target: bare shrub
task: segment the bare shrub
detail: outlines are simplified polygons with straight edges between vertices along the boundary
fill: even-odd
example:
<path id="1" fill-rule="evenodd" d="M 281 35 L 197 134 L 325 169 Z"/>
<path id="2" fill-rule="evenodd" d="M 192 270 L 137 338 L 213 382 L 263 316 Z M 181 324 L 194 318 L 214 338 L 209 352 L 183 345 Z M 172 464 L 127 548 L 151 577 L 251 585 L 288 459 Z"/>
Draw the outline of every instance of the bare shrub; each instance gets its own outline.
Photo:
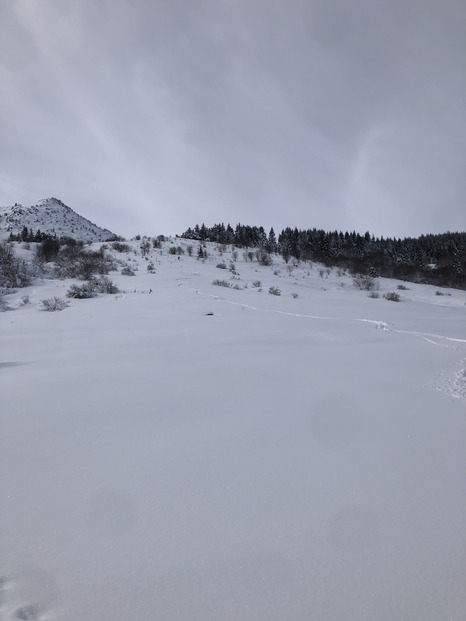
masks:
<path id="1" fill-rule="evenodd" d="M 227 269 L 226 263 L 222 262 L 216 265 L 217 268 L 222 269 Z"/>
<path id="2" fill-rule="evenodd" d="M 199 245 L 197 256 L 198 259 L 207 259 L 209 256 L 209 254 L 205 247 L 206 246 Z"/>
<path id="3" fill-rule="evenodd" d="M 9 308 L 8 304 L 4 298 L 1 292 L 0 293 L 0 312 L 2 312 L 8 310 L 9 310 Z"/>
<path id="4" fill-rule="evenodd" d="M 369 275 L 362 274 L 358 274 L 353 277 L 353 283 L 354 287 L 360 290 L 373 291 L 377 290 L 379 287 L 377 280 L 373 277 Z"/>
<path id="5" fill-rule="evenodd" d="M 193 247 L 192 245 L 188 245 L 186 249 L 187 252 L 190 257 L 192 256 L 193 251 Z"/>
<path id="6" fill-rule="evenodd" d="M 40 300 L 42 307 L 40 310 L 51 312 L 60 311 L 64 310 L 68 305 L 66 301 L 61 298 L 54 296 L 54 297 Z"/>
<path id="7" fill-rule="evenodd" d="M 87 282 L 79 286 L 75 284 L 71 285 L 66 295 L 70 298 L 79 299 L 86 299 L 95 297 L 98 293 L 111 294 L 119 293 L 118 287 L 108 277 L 103 277 L 99 279 L 91 279 Z"/>
<path id="8" fill-rule="evenodd" d="M 77 267 L 77 276 L 84 280 L 88 280 L 95 274 L 103 275 L 108 273 L 109 269 L 105 256 L 105 253 L 100 251 L 91 251 L 87 252 L 84 252 L 80 255 Z"/>
<path id="9" fill-rule="evenodd" d="M 383 297 L 387 300 L 397 302 L 401 301 L 400 300 L 400 295 L 395 292 L 387 292 Z"/>
<path id="10" fill-rule="evenodd" d="M 214 279 L 216 280 L 212 281 L 212 285 L 220 286 L 229 288 L 231 287 L 231 283 L 225 280 Z"/>
<path id="11" fill-rule="evenodd" d="M 144 238 L 140 246 L 141 254 L 144 257 L 148 254 L 150 253 L 151 245 L 149 240 L 145 238 Z"/>
<path id="12" fill-rule="evenodd" d="M 115 283 L 105 276 L 96 281 L 96 289 L 99 293 L 110 294 L 114 294 L 119 293 L 119 289 Z"/>
<path id="13" fill-rule="evenodd" d="M 269 289 L 269 294 L 279 296 L 281 295 L 281 292 L 279 288 L 272 286 Z"/>
<path id="14" fill-rule="evenodd" d="M 238 257 L 238 252 L 237 250 L 233 250 L 232 253 L 232 257 L 233 261 L 237 261 Z"/>
<path id="15" fill-rule="evenodd" d="M 87 299 L 92 298 L 96 296 L 96 292 L 94 282 L 90 281 L 80 285 L 72 284 L 66 294 L 67 298 L 80 299 Z"/>
<path id="16" fill-rule="evenodd" d="M 252 282 L 252 287 L 257 288 L 261 287 L 261 283 L 262 284 L 260 280 L 259 280 Z"/>
<path id="17" fill-rule="evenodd" d="M 29 285 L 33 277 L 33 269 L 23 260 L 18 259 L 14 254 L 12 245 L 4 241 L 0 242 L 0 287 L 10 288 L 19 287 L 24 287 Z"/>
<path id="18" fill-rule="evenodd" d="M 185 253 L 184 249 L 180 246 L 171 246 L 169 249 L 169 254 L 174 255 L 182 255 Z"/>
<path id="19" fill-rule="evenodd" d="M 379 294 L 378 291 L 371 291 L 368 295 L 369 299 L 370 298 L 376 299 L 379 298 Z"/>
<path id="20" fill-rule="evenodd" d="M 128 266 L 123 267 L 122 271 L 121 269 L 121 274 L 127 276 L 135 276 L 135 273 L 131 267 L 127 265 Z"/>
<path id="21" fill-rule="evenodd" d="M 292 294 L 291 292 L 291 296 L 295 299 L 297 299 L 299 297 L 297 293 L 293 292 Z"/>
<path id="22" fill-rule="evenodd" d="M 129 245 L 121 242 L 116 241 L 111 244 L 111 246 L 116 252 L 123 253 L 129 253 L 131 249 Z"/>
<path id="23" fill-rule="evenodd" d="M 13 248 L 12 244 L 5 241 L 1 241 L 0 244 L 0 265 L 6 264 L 12 261 L 15 257 Z"/>
<path id="24" fill-rule="evenodd" d="M 54 238 L 46 238 L 43 242 L 37 245 L 36 250 L 36 258 L 40 261 L 49 262 L 54 260 L 58 254 L 60 250 L 60 244 L 58 240 Z"/>
<path id="25" fill-rule="evenodd" d="M 409 288 L 402 284 L 399 284 L 397 287 L 398 290 L 409 290 Z"/>
<path id="26" fill-rule="evenodd" d="M 256 251 L 256 257 L 259 264 L 263 266 L 269 266 L 273 264 L 272 258 L 269 253 L 265 250 L 264 249 L 260 249 Z"/>

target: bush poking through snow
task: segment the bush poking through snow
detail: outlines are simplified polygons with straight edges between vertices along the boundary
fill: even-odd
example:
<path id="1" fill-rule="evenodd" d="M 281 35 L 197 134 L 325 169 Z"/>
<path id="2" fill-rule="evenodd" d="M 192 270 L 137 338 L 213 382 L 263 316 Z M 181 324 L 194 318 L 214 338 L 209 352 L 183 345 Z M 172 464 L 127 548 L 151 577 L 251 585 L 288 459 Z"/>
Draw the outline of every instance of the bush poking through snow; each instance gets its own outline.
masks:
<path id="1" fill-rule="evenodd" d="M 368 295 L 369 299 L 370 298 L 376 299 L 379 298 L 379 294 L 378 291 L 371 291 Z"/>
<path id="2" fill-rule="evenodd" d="M 107 277 L 103 277 L 97 281 L 97 290 L 99 293 L 110 294 L 114 294 L 119 293 L 119 289 L 116 284 Z"/>
<path id="3" fill-rule="evenodd" d="M 378 283 L 375 278 L 369 275 L 359 274 L 353 277 L 353 283 L 354 287 L 360 290 L 373 291 L 377 290 L 379 287 Z"/>
<path id="4" fill-rule="evenodd" d="M 77 299 L 88 299 L 94 297 L 99 293 L 110 294 L 114 294 L 119 292 L 118 288 L 107 276 L 100 279 L 92 279 L 80 286 L 73 284 L 67 292 L 67 297 Z"/>
<path id="5" fill-rule="evenodd" d="M 409 290 L 409 288 L 402 284 L 398 284 L 400 285 L 397 285 L 397 289 L 400 290 Z"/>
<path id="6" fill-rule="evenodd" d="M 279 288 L 272 286 L 269 289 L 269 294 L 277 296 L 281 296 L 281 292 Z"/>
<path id="7" fill-rule="evenodd" d="M 387 300 L 397 302 L 401 301 L 400 300 L 400 295 L 395 292 L 387 292 L 383 297 Z"/>
<path id="8" fill-rule="evenodd" d="M 262 284 L 260 280 L 259 280 L 252 282 L 252 287 L 257 288 L 261 287 L 261 283 Z"/>
<path id="9" fill-rule="evenodd" d="M 94 287 L 90 281 L 89 281 L 80 286 L 75 284 L 71 285 L 69 289 L 66 294 L 67 298 L 80 299 L 87 299 L 92 298 L 96 296 L 96 292 Z"/>
<path id="10" fill-rule="evenodd" d="M 127 244 L 116 241 L 111 244 L 111 246 L 116 252 L 123 253 L 129 253 L 131 249 L 131 247 Z"/>
<path id="11" fill-rule="evenodd" d="M 133 270 L 130 266 L 126 266 L 121 270 L 121 274 L 127 276 L 135 276 L 135 272 Z"/>
<path id="12" fill-rule="evenodd" d="M 109 272 L 109 267 L 104 252 L 98 251 L 87 251 L 80 255 L 77 267 L 77 276 L 84 280 L 88 280 L 95 274 L 103 275 Z"/>
<path id="13" fill-rule="evenodd" d="M 64 310 L 68 305 L 66 301 L 56 296 L 52 298 L 42 299 L 41 301 L 42 307 L 40 310 L 51 312 L 60 311 Z"/>
<path id="14" fill-rule="evenodd" d="M 269 253 L 265 250 L 264 249 L 260 249 L 256 251 L 256 256 L 258 263 L 262 266 L 269 266 L 273 264 L 272 258 Z"/>
<path id="15" fill-rule="evenodd" d="M 295 299 L 299 298 L 298 297 L 298 294 L 294 292 L 290 294 L 292 295 L 291 296 Z"/>
<path id="16" fill-rule="evenodd" d="M 222 269 L 227 269 L 226 263 L 222 262 L 216 265 L 217 268 Z"/>
<path id="17" fill-rule="evenodd" d="M 220 286 L 225 287 L 231 287 L 231 285 L 228 281 L 224 280 L 215 279 L 212 283 L 212 285 Z"/>
<path id="18" fill-rule="evenodd" d="M 29 285 L 33 276 L 31 266 L 24 261 L 19 259 L 14 255 L 14 251 L 12 245 L 4 241 L 0 242 L 0 287 L 10 288 L 19 287 L 25 287 Z"/>

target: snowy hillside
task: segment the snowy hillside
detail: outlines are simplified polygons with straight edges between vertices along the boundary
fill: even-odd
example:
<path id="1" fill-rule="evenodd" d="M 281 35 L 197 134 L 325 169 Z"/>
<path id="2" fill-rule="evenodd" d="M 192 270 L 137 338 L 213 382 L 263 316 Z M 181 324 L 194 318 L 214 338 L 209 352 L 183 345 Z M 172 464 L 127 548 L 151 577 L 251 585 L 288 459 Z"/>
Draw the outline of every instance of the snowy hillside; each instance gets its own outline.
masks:
<path id="1" fill-rule="evenodd" d="M 91 299 L 67 298 L 67 292 L 85 291 L 84 281 L 68 277 L 58 255 L 29 286 L 4 296 L 6 312 L 0 313 L 2 402 L 0 410 L 0 616 L 2 620 L 84 621 L 158 619 L 166 621 L 465 621 L 466 537 L 466 324 L 464 291 L 376 278 L 368 290 L 358 289 L 349 273 L 309 263 L 286 264 L 277 254 L 268 258 L 251 251 L 178 239 L 163 241 L 145 238 L 125 244 L 95 244 L 88 250 L 120 292 L 97 293 L 101 274 L 88 281 Z M 15 244 L 14 250 L 25 262 L 33 258 L 36 246 Z M 62 312 L 44 312 L 42 299 L 63 301 Z"/>
<path id="2" fill-rule="evenodd" d="M 18 235 L 25 226 L 35 234 L 37 230 L 58 237 L 71 237 L 79 241 L 92 242 L 104 241 L 115 236 L 111 231 L 99 227 L 77 213 L 57 199 L 49 198 L 40 201 L 34 205 L 27 207 L 17 204 L 11 207 L 0 207 L 0 239 L 7 239 L 11 233 Z"/>

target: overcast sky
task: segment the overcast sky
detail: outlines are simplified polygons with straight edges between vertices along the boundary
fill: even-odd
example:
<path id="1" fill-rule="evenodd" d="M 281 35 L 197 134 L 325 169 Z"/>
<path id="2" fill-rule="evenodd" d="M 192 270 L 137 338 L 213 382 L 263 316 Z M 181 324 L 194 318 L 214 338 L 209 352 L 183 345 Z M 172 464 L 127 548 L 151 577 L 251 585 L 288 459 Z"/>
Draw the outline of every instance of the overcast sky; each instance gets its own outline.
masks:
<path id="1" fill-rule="evenodd" d="M 6 0 L 0 3 L 0 205 L 29 204 L 54 195 L 83 216 L 124 236 L 180 233 L 197 223 L 231 222 L 265 226 L 348 230 L 398 237 L 466 229 L 466 4 L 465 0 L 124 0 Z"/>

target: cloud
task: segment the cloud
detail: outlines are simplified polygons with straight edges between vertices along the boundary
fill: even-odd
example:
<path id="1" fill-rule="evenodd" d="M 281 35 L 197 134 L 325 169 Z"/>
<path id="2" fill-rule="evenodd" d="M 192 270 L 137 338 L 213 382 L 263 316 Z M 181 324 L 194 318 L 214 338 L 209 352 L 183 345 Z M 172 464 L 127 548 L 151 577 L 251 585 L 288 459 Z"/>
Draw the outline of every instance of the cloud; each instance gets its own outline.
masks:
<path id="1" fill-rule="evenodd" d="M 279 228 L 287 226 L 369 230 L 377 234 L 400 236 L 462 228 L 465 191 L 466 127 L 462 106 L 466 92 L 466 80 L 462 67 L 466 44 L 463 27 L 466 10 L 461 1 L 447 0 L 440 5 L 432 0 L 353 2 L 292 0 L 285 5 L 277 0 L 254 0 L 234 2 L 193 1 L 66 0 L 19 0 L 1 5 L 1 77 L 5 92 L 0 103 L 1 143 L 0 204 L 34 201 L 53 194 L 90 219 L 128 235 L 138 232 L 180 232 L 198 222 L 237 221 Z"/>

